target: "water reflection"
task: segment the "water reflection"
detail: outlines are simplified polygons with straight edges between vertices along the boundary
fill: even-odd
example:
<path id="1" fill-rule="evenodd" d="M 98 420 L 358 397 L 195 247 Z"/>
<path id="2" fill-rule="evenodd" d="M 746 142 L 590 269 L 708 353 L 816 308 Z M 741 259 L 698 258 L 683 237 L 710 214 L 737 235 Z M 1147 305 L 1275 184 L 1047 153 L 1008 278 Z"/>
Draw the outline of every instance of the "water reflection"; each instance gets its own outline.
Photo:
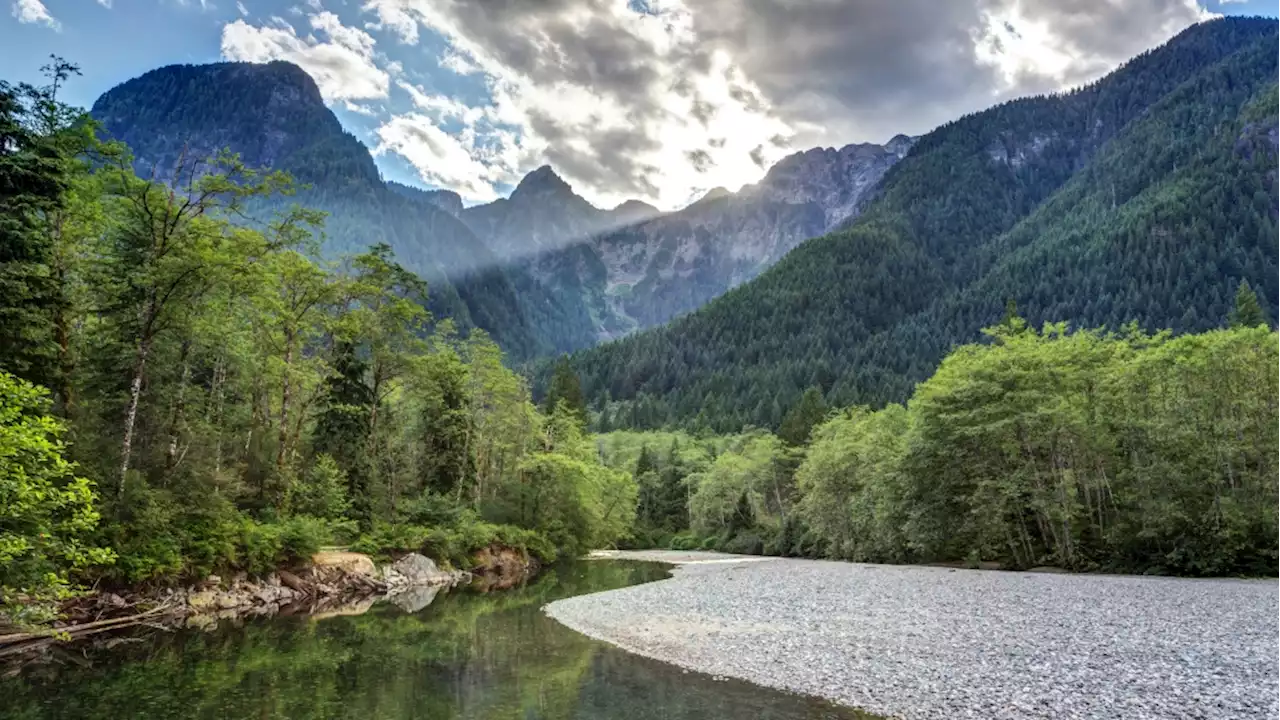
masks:
<path id="1" fill-rule="evenodd" d="M 415 598 L 404 604 L 412 613 L 381 603 L 363 615 L 265 620 L 203 632 L 155 633 L 102 649 L 63 653 L 56 662 L 30 665 L 0 680 L 0 716 L 7 720 L 237 718 L 305 720 L 320 719 L 631 720 L 737 718 L 776 720 L 868 718 L 842 708 L 733 681 L 723 682 L 629 654 L 577 634 L 545 616 L 539 608 L 553 599 L 644 582 L 666 576 L 660 565 L 599 560 L 557 567 L 523 588 L 488 594 L 460 593 Z"/>

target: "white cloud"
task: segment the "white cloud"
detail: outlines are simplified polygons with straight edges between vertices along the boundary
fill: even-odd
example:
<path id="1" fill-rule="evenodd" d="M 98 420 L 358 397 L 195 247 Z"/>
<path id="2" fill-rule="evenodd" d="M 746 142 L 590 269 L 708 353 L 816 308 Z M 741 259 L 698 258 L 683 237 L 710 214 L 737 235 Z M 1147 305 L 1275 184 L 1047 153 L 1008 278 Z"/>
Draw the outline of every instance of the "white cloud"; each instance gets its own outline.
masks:
<path id="1" fill-rule="evenodd" d="M 247 17 L 250 13 L 248 9 L 242 1 L 237 0 L 236 5 L 237 9 L 241 16 Z"/>
<path id="2" fill-rule="evenodd" d="M 420 113 L 410 113 L 393 117 L 375 131 L 379 141 L 374 153 L 395 152 L 406 159 L 427 183 L 455 190 L 466 199 L 479 202 L 490 201 L 498 197 L 493 185 L 503 172 L 494 166 L 501 164 L 481 162 L 486 153 L 484 149 L 476 145 L 474 132 L 464 131 L 457 135 L 446 133 L 427 115 Z"/>
<path id="3" fill-rule="evenodd" d="M 49 12 L 45 5 L 39 0 L 15 0 L 12 6 L 12 15 L 21 23 L 42 24 L 56 31 L 61 31 L 61 24 Z"/>
<path id="4" fill-rule="evenodd" d="M 113 7 L 112 0 L 96 0 L 99 4 L 105 8 L 110 9 Z"/>
<path id="5" fill-rule="evenodd" d="M 769 165 L 794 149 L 887 139 L 896 133 L 921 134 L 948 120 L 1015 96 L 1060 90 L 1095 79 L 1128 58 L 1159 43 L 1209 14 L 1194 0 L 812 0 L 804 2 L 721 0 L 539 0 L 535 2 L 478 2 L 474 0 L 364 0 L 369 27 L 391 33 L 403 43 L 417 44 L 425 32 L 446 42 L 435 67 L 480 81 L 489 92 L 484 102 L 463 104 L 396 79 L 415 104 L 415 111 L 385 122 L 380 149 L 404 155 L 430 183 L 458 177 L 473 199 L 548 161 L 583 195 L 602 207 L 635 196 L 667 209 L 680 204 L 701 187 L 735 187 L 758 180 Z"/>
<path id="6" fill-rule="evenodd" d="M 484 105 L 470 106 L 402 84 L 419 109 L 418 116 L 430 119 L 436 130 L 452 119 L 477 139 L 459 141 L 460 148 L 477 147 L 474 159 L 489 171 L 469 173 L 473 195 L 481 182 L 510 182 L 547 161 L 581 193 L 599 206 L 611 206 L 631 197 L 641 197 L 665 208 L 681 204 L 694 188 L 721 185 L 736 187 L 759 179 L 765 169 L 750 158 L 753 151 L 768 164 L 786 152 L 769 138 L 792 135 L 792 128 L 776 116 L 728 53 L 703 51 L 691 29 L 689 9 L 671 0 L 649 3 L 649 13 L 636 12 L 624 2 L 545 3 L 492 6 L 453 0 L 369 0 L 363 8 L 377 16 L 379 26 L 395 33 L 405 42 L 417 42 L 420 24 L 449 42 L 438 63 L 442 69 L 483 78 L 491 97 Z M 420 169 L 424 166 L 403 153 L 428 135 L 397 132 L 395 144 L 383 142 L 383 149 L 398 152 Z M 433 137 L 433 150 L 440 150 L 440 140 Z"/>
<path id="7" fill-rule="evenodd" d="M 377 66 L 374 57 L 375 40 L 361 29 L 344 26 L 336 15 L 327 11 L 309 15 L 309 24 L 316 34 L 300 37 L 289 22 L 274 16 L 267 26 L 256 27 L 238 19 L 222 27 L 221 53 L 225 59 L 255 62 L 286 60 L 299 65 L 313 77 L 326 101 L 385 98 L 388 93 L 390 80 L 387 72 Z"/>

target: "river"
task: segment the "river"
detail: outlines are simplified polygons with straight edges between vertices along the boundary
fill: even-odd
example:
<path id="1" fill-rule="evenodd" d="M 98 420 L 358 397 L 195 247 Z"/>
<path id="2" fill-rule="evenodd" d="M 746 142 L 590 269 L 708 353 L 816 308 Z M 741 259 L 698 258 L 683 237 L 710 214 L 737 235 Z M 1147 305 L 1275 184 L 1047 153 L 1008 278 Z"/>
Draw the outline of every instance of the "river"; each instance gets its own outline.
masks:
<path id="1" fill-rule="evenodd" d="M 60 650 L 51 661 L 11 666 L 0 680 L 0 716 L 6 720 L 175 719 L 320 719 L 631 720 L 745 718 L 764 720 L 869 719 L 855 711 L 733 680 L 723 681 L 636 656 L 574 632 L 543 614 L 541 607 L 552 600 L 666 578 L 666 566 L 630 561 L 587 561 L 557 565 L 521 588 L 482 594 L 460 590 L 439 596 L 425 608 L 409 613 L 388 603 L 378 603 L 363 614 L 320 618 L 300 616 L 222 623 L 213 630 L 145 631 L 101 645 Z"/>

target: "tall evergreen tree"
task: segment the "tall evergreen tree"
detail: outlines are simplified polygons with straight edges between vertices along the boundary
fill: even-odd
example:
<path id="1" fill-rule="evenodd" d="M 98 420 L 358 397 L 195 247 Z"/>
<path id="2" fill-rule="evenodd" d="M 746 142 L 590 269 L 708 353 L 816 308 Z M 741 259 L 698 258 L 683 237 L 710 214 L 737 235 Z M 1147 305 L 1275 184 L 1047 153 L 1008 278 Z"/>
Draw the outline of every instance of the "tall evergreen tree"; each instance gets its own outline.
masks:
<path id="1" fill-rule="evenodd" d="M 807 444 L 813 428 L 823 421 L 827 412 L 827 408 L 820 390 L 814 386 L 805 391 L 799 400 L 788 412 L 782 421 L 777 435 L 791 445 L 798 446 Z"/>
<path id="2" fill-rule="evenodd" d="M 558 403 L 563 402 L 584 427 L 588 421 L 588 414 L 579 378 L 570 364 L 566 356 L 562 356 L 556 363 L 544 403 L 544 413 L 551 415 Z"/>
<path id="3" fill-rule="evenodd" d="M 1228 316 L 1228 323 L 1231 328 L 1248 327 L 1255 327 L 1268 324 L 1265 314 L 1262 310 L 1256 294 L 1246 279 L 1242 279 L 1235 294 L 1234 305 Z"/>
<path id="4" fill-rule="evenodd" d="M 0 368 L 38 385 L 53 386 L 56 373 L 56 346 L 54 336 L 54 311 L 60 295 L 50 269 L 53 251 L 51 239 L 39 231 L 39 218 L 61 204 L 67 181 L 62 155 L 50 132 L 42 132 L 37 116 L 41 101 L 53 101 L 52 93 L 23 85 L 16 88 L 0 81 L 0 348 Z"/>
<path id="5" fill-rule="evenodd" d="M 374 401 L 373 394 L 364 379 L 368 365 L 358 357 L 354 346 L 349 343 L 339 343 L 334 350 L 333 373 L 326 381 L 321 409 L 313 432 L 312 443 L 315 454 L 328 454 L 347 478 L 347 495 L 352 503 L 351 511 L 358 521 L 367 522 L 371 509 L 369 501 L 369 471 L 366 452 L 369 429 L 370 409 Z"/>

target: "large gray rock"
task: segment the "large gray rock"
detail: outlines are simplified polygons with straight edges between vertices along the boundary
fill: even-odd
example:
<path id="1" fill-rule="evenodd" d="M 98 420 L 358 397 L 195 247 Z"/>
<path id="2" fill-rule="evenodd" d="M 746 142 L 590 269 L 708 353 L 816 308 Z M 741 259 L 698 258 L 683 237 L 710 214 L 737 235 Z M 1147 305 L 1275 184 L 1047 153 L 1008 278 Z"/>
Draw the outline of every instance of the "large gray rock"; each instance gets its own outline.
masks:
<path id="1" fill-rule="evenodd" d="M 397 560 L 391 567 L 393 571 L 403 577 L 409 584 L 418 585 L 427 585 L 448 582 L 451 577 L 448 573 L 441 571 L 433 560 L 416 553 L 412 553 Z"/>

